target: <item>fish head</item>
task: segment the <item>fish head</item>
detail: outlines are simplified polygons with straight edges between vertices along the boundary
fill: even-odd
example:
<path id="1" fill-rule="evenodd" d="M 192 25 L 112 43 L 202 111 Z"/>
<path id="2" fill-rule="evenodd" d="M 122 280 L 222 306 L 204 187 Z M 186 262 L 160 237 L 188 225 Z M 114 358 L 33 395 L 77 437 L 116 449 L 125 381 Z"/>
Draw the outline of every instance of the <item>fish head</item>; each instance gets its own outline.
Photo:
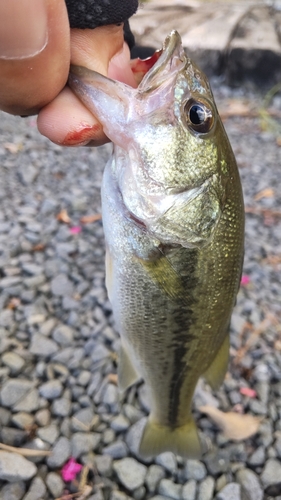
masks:
<path id="1" fill-rule="evenodd" d="M 180 35 L 174 30 L 167 38 L 157 60 L 144 77 L 136 89 L 110 79 L 84 68 L 72 68 L 69 79 L 69 85 L 83 102 L 98 118 L 102 124 L 105 132 L 114 144 L 114 176 L 123 201 L 124 211 L 136 224 L 140 223 L 144 229 L 162 244 L 194 247 L 207 244 L 211 239 L 221 217 L 226 197 L 226 184 L 232 173 L 234 158 L 216 107 L 211 89 L 206 77 L 186 55 L 182 45 Z"/>

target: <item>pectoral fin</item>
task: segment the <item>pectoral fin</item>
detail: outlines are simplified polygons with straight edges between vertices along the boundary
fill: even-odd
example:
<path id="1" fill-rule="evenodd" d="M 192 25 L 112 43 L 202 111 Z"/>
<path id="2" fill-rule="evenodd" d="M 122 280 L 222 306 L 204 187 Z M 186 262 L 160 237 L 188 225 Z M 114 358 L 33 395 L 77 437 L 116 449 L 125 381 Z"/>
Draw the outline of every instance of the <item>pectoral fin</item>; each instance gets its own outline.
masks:
<path id="1" fill-rule="evenodd" d="M 217 390 L 220 386 L 224 380 L 228 365 L 229 359 L 229 350 L 230 344 L 229 335 L 228 333 L 223 343 L 211 365 L 209 367 L 207 371 L 203 375 L 208 384 L 209 383 L 213 390 Z"/>
<path id="2" fill-rule="evenodd" d="M 131 361 L 124 347 L 121 345 L 119 352 L 118 373 L 118 385 L 121 392 L 123 392 L 140 379 L 140 378 Z"/>

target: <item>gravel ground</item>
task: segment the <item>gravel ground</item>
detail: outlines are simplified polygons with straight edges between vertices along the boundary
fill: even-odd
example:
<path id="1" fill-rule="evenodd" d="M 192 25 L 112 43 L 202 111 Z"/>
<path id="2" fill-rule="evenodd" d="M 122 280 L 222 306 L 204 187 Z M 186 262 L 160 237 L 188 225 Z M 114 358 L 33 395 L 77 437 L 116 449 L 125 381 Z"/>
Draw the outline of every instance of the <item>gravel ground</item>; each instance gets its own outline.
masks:
<path id="1" fill-rule="evenodd" d="M 48 457 L 25 458 L 0 449 L 0 500 L 33 500 L 58 498 L 68 493 L 67 500 L 74 498 L 97 500 L 154 499 L 197 500 L 244 500 L 281 499 L 281 341 L 280 337 L 281 289 L 281 207 L 280 140 L 273 131 L 261 131 L 259 119 L 254 116 L 235 116 L 225 121 L 240 168 L 246 204 L 254 213 L 247 213 L 244 277 L 231 324 L 231 366 L 222 388 L 215 394 L 202 382 L 194 401 L 194 410 L 198 426 L 213 446 L 200 460 L 185 460 L 165 452 L 153 461 L 142 461 L 137 454 L 138 440 L 147 414 L 148 404 L 144 385 L 133 386 L 122 400 L 119 396 L 116 381 L 116 351 L 119 343 L 104 285 L 104 241 L 101 221 L 86 224 L 79 222 L 82 216 L 100 213 L 100 187 L 102 170 L 111 147 L 66 149 L 51 144 L 37 132 L 35 118 L 20 119 L 2 113 L 0 155 L 1 172 L 0 251 L 0 399 L 0 441 L 9 446 L 53 451 Z M 259 432 L 251 438 L 239 442 L 229 441 L 198 408 L 202 404 L 212 404 L 225 411 L 234 410 L 264 417 Z M 60 470 L 71 456 L 84 468 L 74 481 L 63 482 Z M 222 87 L 216 91 L 220 108 L 225 111 L 230 98 L 241 100 L 243 92 Z M 66 224 L 55 217 L 65 209 L 72 222 Z M 261 97 L 249 93 L 246 104 L 256 105 Z M 255 390 L 253 398 L 240 393 L 242 386 Z M 275 106 L 281 110 L 281 99 L 275 98 Z"/>

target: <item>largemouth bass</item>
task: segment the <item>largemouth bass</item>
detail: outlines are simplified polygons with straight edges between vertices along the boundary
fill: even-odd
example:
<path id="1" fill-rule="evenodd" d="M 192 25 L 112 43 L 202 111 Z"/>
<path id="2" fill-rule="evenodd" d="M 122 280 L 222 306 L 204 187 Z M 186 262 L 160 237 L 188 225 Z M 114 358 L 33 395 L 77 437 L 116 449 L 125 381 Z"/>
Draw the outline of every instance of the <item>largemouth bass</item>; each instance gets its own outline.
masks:
<path id="1" fill-rule="evenodd" d="M 179 34 L 173 31 L 166 39 L 159 58 L 142 80 L 138 88 L 134 89 L 83 68 L 73 67 L 68 83 L 82 101 L 99 119 L 107 135 L 114 144 L 113 156 L 105 167 L 102 188 L 102 209 L 106 246 L 106 285 L 121 339 L 118 373 L 119 385 L 123 391 L 142 378 L 147 385 L 151 410 L 140 444 L 140 453 L 144 456 L 153 456 L 167 450 L 186 457 L 200 456 L 200 442 L 191 411 L 192 397 L 199 377 L 203 375 L 214 389 L 222 383 L 227 369 L 229 350 L 229 323 L 240 281 L 243 256 L 244 215 L 242 191 L 237 167 L 233 153 L 215 105 L 214 99 L 207 79 L 185 54 Z"/>

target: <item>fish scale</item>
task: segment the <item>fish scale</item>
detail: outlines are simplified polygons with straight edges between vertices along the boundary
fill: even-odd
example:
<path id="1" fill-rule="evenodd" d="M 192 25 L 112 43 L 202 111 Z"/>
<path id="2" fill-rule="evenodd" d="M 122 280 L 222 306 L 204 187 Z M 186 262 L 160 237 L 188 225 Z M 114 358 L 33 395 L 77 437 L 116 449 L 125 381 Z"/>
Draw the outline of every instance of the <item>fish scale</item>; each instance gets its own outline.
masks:
<path id="1" fill-rule="evenodd" d="M 69 79 L 69 84 L 79 98 L 99 119 L 114 145 L 113 155 L 105 168 L 102 186 L 102 204 L 103 222 L 106 241 L 106 283 L 121 341 L 118 370 L 119 387 L 123 391 L 142 378 L 147 386 L 151 410 L 140 444 L 140 453 L 144 456 L 153 456 L 167 450 L 186 457 L 200 456 L 201 446 L 191 410 L 193 393 L 198 380 L 202 375 L 215 389 L 222 383 L 228 364 L 229 342 L 228 328 L 240 281 L 243 258 L 244 238 L 244 213 L 242 191 L 237 167 L 233 153 L 217 111 L 209 84 L 206 78 L 185 54 L 179 34 L 173 31 L 166 39 L 161 53 L 138 87 L 134 89 L 83 68 L 73 67 Z"/>

